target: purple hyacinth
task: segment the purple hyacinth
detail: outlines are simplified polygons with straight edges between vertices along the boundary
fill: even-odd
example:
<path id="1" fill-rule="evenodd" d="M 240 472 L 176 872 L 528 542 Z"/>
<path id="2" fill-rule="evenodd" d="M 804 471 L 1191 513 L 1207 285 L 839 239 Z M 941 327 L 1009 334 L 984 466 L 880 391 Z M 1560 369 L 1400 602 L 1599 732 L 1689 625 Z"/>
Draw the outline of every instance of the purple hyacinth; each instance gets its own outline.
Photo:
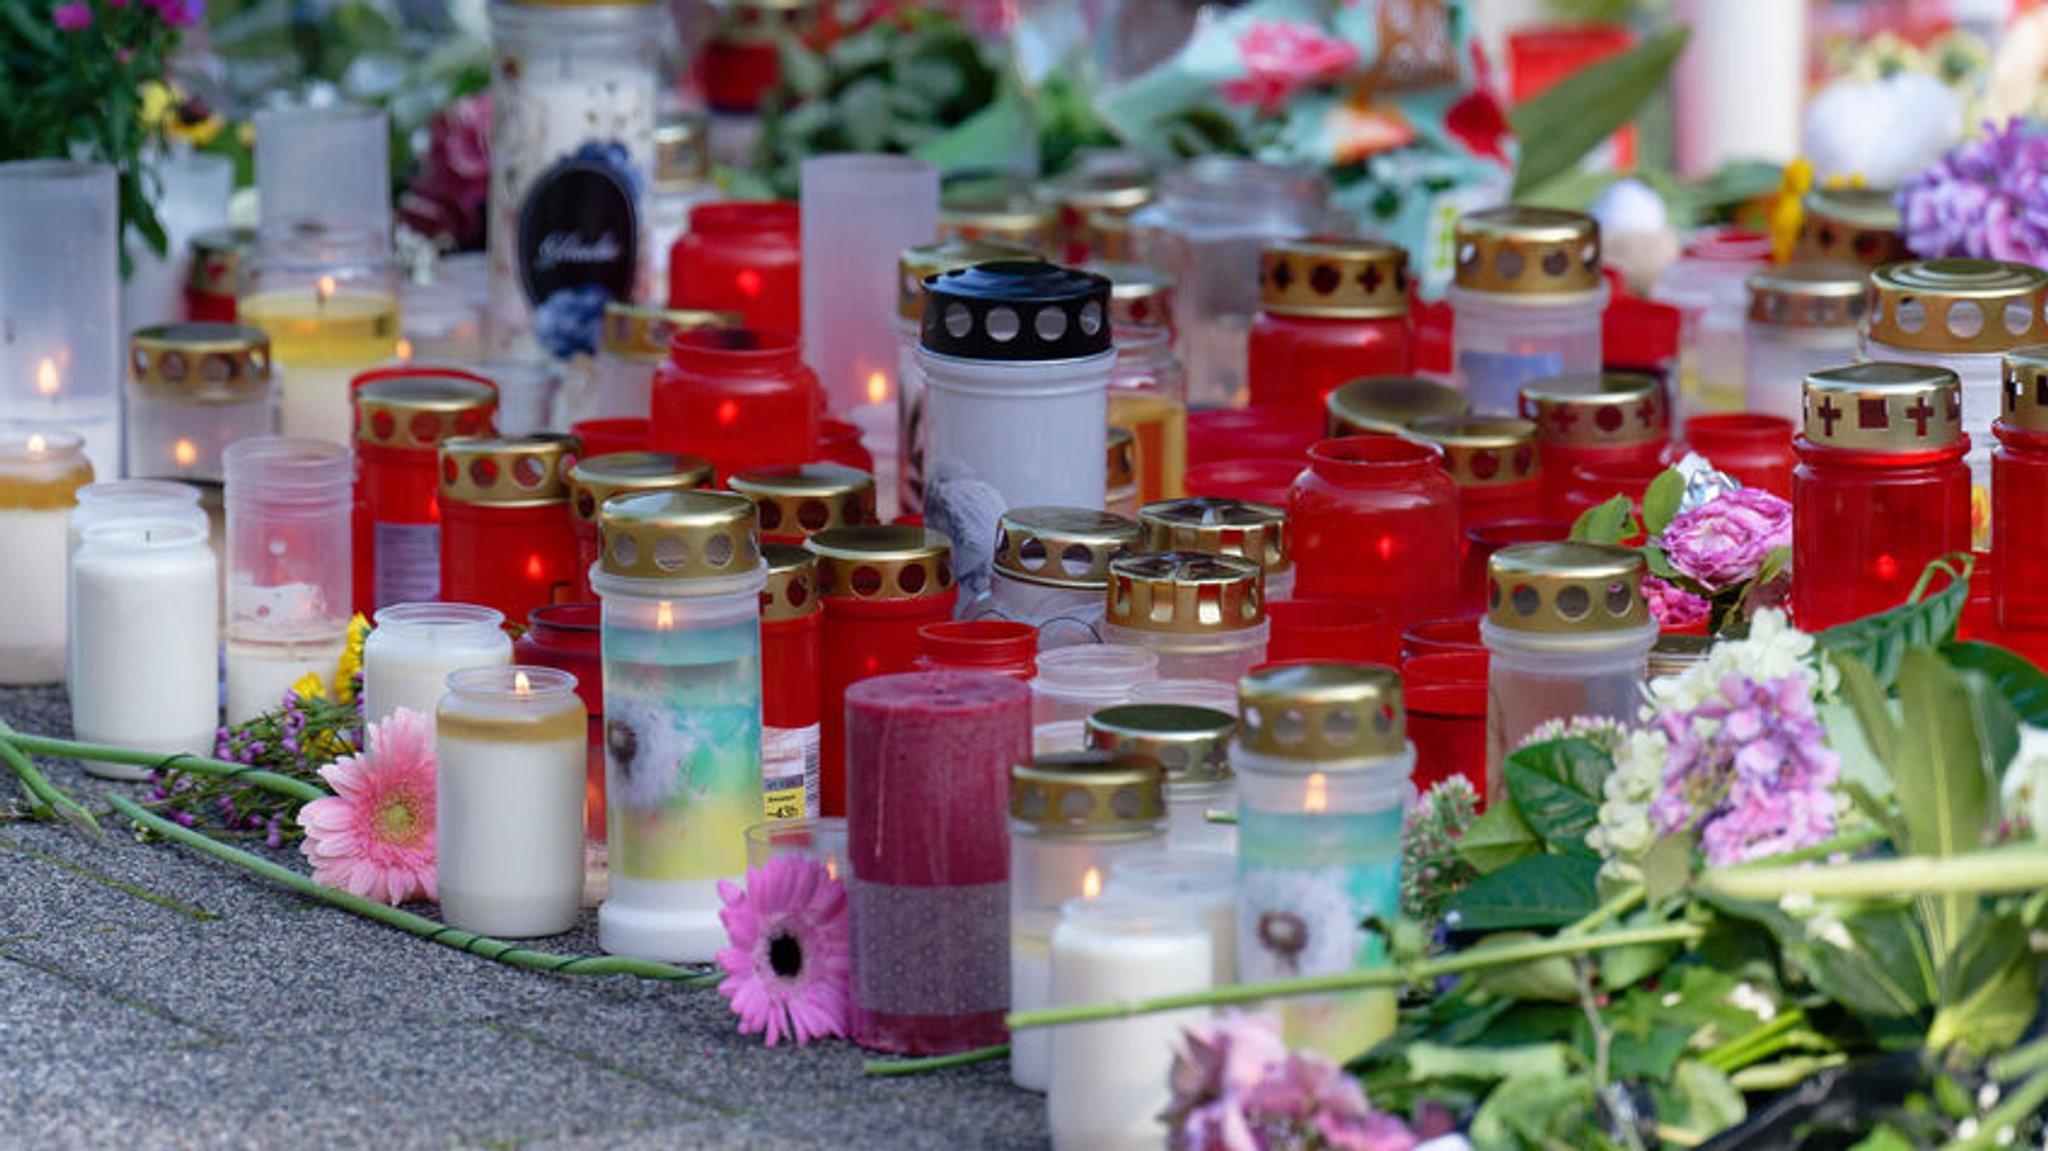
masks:
<path id="1" fill-rule="evenodd" d="M 1835 802 L 1832 788 L 1840 773 L 1840 758 L 1825 745 L 1825 732 L 1813 708 L 1811 681 L 1802 673 L 1762 682 L 1734 674 L 1723 679 L 1718 691 L 1691 710 L 1661 712 L 1656 721 L 1669 743 L 1661 794 L 1650 804 L 1650 817 L 1660 833 L 1697 829 L 1709 865 L 1721 866 L 1775 855 L 1825 841 L 1834 832 Z"/>
<path id="2" fill-rule="evenodd" d="M 1987 123 L 1985 134 L 1954 149 L 1943 160 L 1906 183 L 1897 193 L 1903 229 L 1909 247 L 1922 258 L 1963 257 L 1996 259 L 2048 266 L 2048 129 L 2014 117 L 2002 127 Z"/>

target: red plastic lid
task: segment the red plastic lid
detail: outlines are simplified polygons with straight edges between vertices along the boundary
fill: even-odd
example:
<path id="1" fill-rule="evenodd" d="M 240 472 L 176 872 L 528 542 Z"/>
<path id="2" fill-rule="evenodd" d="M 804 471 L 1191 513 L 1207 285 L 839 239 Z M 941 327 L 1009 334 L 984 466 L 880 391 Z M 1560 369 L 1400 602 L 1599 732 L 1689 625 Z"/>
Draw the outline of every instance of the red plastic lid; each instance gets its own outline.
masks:
<path id="1" fill-rule="evenodd" d="M 925 625 L 917 629 L 921 651 L 918 667 L 925 670 L 947 669 L 981 671 L 1027 680 L 1036 676 L 1037 628 L 1025 623 L 1003 620 L 946 621 Z"/>

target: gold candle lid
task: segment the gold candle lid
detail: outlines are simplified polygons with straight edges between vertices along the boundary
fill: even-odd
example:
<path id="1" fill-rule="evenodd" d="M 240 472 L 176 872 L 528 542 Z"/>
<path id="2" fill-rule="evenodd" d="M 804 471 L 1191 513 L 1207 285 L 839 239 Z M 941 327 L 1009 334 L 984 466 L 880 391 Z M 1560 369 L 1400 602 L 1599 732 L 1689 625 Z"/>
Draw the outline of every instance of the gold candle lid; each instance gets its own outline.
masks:
<path id="1" fill-rule="evenodd" d="M 1570 374 L 1529 381 L 1520 390 L 1521 415 L 1536 425 L 1541 443 L 1566 447 L 1648 443 L 1668 436 L 1668 415 L 1661 383 L 1655 376 L 1630 372 L 1596 372 Z"/>
<path id="2" fill-rule="evenodd" d="M 1147 552 L 1190 552 L 1230 556 L 1253 562 L 1268 576 L 1291 566 L 1286 511 L 1278 506 L 1243 500 L 1208 497 L 1192 497 L 1154 503 L 1139 509 L 1140 547 Z"/>
<path id="3" fill-rule="evenodd" d="M 17 427 L 0 431 L 0 469 L 12 474 L 0 476 L 0 508 L 23 510 L 49 510 L 74 506 L 78 489 L 92 483 L 95 475 L 85 453 L 83 436 L 63 430 L 33 431 Z"/>
<path id="4" fill-rule="evenodd" d="M 1395 670 L 1375 665 L 1341 663 L 1300 663 L 1263 668 L 1247 675 L 1239 682 L 1240 746 L 1256 753 L 1317 762 L 1373 759 L 1402 754 L 1406 746 L 1402 684 Z"/>
<path id="5" fill-rule="evenodd" d="M 801 35 L 818 17 L 823 4 L 818 0 L 733 0 L 720 12 L 712 39 L 719 44 L 736 45 L 742 44 L 775 45 L 783 34 Z"/>
<path id="6" fill-rule="evenodd" d="M 1518 483 L 1537 479 L 1542 471 L 1537 428 L 1530 420 L 1503 415 L 1435 416 L 1415 421 L 1406 434 L 1435 445 L 1441 450 L 1444 468 L 1459 487 L 1477 487 Z"/>
<path id="7" fill-rule="evenodd" d="M 1521 632 L 1556 633 L 1585 633 L 1635 629 L 1652 622 L 1640 586 L 1646 569 L 1641 555 L 1627 549 L 1581 542 L 1548 542 L 1507 546 L 1495 552 L 1488 562 L 1488 620 L 1496 626 Z"/>
<path id="8" fill-rule="evenodd" d="M 756 515 L 752 502 L 731 493 L 688 490 L 625 493 L 603 504 L 599 520 L 603 543 L 602 570 L 612 576 L 661 580 L 704 580 L 745 576 L 759 569 L 760 551 L 755 529 Z"/>
<path id="9" fill-rule="evenodd" d="M 1865 320 L 1867 339 L 1897 348 L 1926 352 L 1994 353 L 2048 339 L 2041 314 L 2043 288 L 2048 286 L 2048 272 L 2026 265 L 2002 261 L 1969 259 L 1935 259 L 1903 262 L 1882 267 L 1871 273 L 1869 310 Z"/>
<path id="10" fill-rule="evenodd" d="M 671 341 L 679 332 L 710 328 L 734 329 L 743 326 L 743 317 L 737 312 L 690 309 L 672 309 L 614 301 L 605 305 L 602 334 L 603 349 L 607 353 L 636 361 L 659 362 L 668 356 Z"/>
<path id="11" fill-rule="evenodd" d="M 1032 249 L 1012 244 L 987 241 L 950 240 L 938 244 L 907 248 L 900 253 L 898 263 L 898 316 L 905 320 L 920 321 L 924 306 L 924 281 L 927 277 L 991 261 L 1036 259 L 1036 253 Z"/>
<path id="12" fill-rule="evenodd" d="M 1155 759 L 1115 751 L 1087 750 L 1039 755 L 1029 762 L 1012 766 L 1010 815 L 1015 821 L 1043 828 L 1089 833 L 1141 830 L 1165 818 L 1164 771 Z"/>
<path id="13" fill-rule="evenodd" d="M 1100 590 L 1108 586 L 1110 562 L 1137 549 L 1139 525 L 1124 517 L 1097 510 L 1060 507 L 1011 508 L 1000 516 L 993 566 L 1005 576 L 1029 584 L 1056 588 Z"/>
<path id="14" fill-rule="evenodd" d="M 187 399 L 201 403 L 242 401 L 261 396 L 270 385 L 272 367 L 270 337 L 260 329 L 248 325 L 192 322 L 155 326 L 137 330 L 129 339 L 130 380 L 141 386 L 179 392 Z"/>
<path id="15" fill-rule="evenodd" d="M 1753 322 L 1776 327 L 1815 328 L 1855 328 L 1864 314 L 1868 287 L 1868 269 L 1858 264 L 1816 261 L 1770 267 L 1750 275 L 1746 281 L 1750 300 L 1748 316 Z"/>
<path id="16" fill-rule="evenodd" d="M 685 191 L 708 180 L 710 165 L 707 124 L 702 115 L 684 115 L 658 122 L 654 134 L 656 174 L 655 185 L 658 191 L 673 193 Z"/>
<path id="17" fill-rule="evenodd" d="M 201 232 L 193 236 L 190 242 L 191 256 L 188 284 L 193 290 L 202 294 L 218 296 L 234 296 L 238 294 L 240 264 L 245 254 L 255 246 L 258 236 L 253 228 L 221 228 Z"/>
<path id="18" fill-rule="evenodd" d="M 1056 220 L 1055 208 L 1034 196 L 1030 183 L 1014 177 L 1000 176 L 955 180 L 942 191 L 938 227 L 942 238 L 961 241 L 1005 243 L 1022 247 L 1035 253 L 1045 250 Z"/>
<path id="19" fill-rule="evenodd" d="M 1803 435 L 1809 442 L 1830 447 L 1904 453 L 1941 449 L 1953 445 L 1962 437 L 1960 382 L 1954 371 L 1930 365 L 1877 361 L 1828 368 L 1807 375 L 1803 388 Z"/>
<path id="20" fill-rule="evenodd" d="M 1352 380 L 1331 391 L 1325 403 L 1328 434 L 1335 437 L 1374 433 L 1403 434 L 1414 421 L 1433 416 L 1463 416 L 1471 411 L 1470 401 L 1462 392 L 1436 381 L 1415 376 L 1372 376 Z"/>
<path id="21" fill-rule="evenodd" d="M 1151 202 L 1155 193 L 1149 170 L 1132 165 L 1092 166 L 1081 164 L 1055 177 L 1040 181 L 1035 188 L 1037 197 L 1059 210 L 1083 217 L 1097 211 L 1128 216 Z"/>
<path id="22" fill-rule="evenodd" d="M 811 536 L 805 545 L 818 557 L 816 587 L 821 596 L 874 602 L 911 600 L 941 596 L 954 587 L 950 543 L 944 534 L 918 526 L 867 524 L 831 528 Z"/>
<path id="23" fill-rule="evenodd" d="M 1142 265 L 1090 262 L 1082 267 L 1111 281 L 1110 312 L 1113 331 L 1137 327 L 1167 328 L 1171 326 L 1176 282 L 1169 274 Z"/>
<path id="24" fill-rule="evenodd" d="M 1794 253 L 1797 260 L 1825 259 L 1851 262 L 1870 268 L 1913 258 L 1902 236 L 1900 215 L 1893 190 L 1872 188 L 1837 188 L 1811 190 L 1803 204 L 1804 212 Z"/>
<path id="25" fill-rule="evenodd" d="M 1160 763 L 1168 783 L 1213 783 L 1227 780 L 1233 776 L 1228 757 L 1229 742 L 1237 728 L 1237 718 L 1232 714 L 1206 707 L 1170 704 L 1128 704 L 1096 710 L 1083 721 L 1090 748 L 1144 756 Z"/>
<path id="26" fill-rule="evenodd" d="M 2035 345 L 2008 351 L 2003 358 L 2002 420 L 2012 427 L 2030 432 L 2048 432 L 2048 345 Z"/>
<path id="27" fill-rule="evenodd" d="M 458 437 L 440 444 L 441 498 L 462 503 L 498 506 L 530 506 L 568 501 L 568 473 L 580 451 L 580 442 L 572 434 L 541 433 L 517 437 Z"/>
<path id="28" fill-rule="evenodd" d="M 1513 205 L 1467 214 L 1458 220 L 1455 230 L 1456 254 L 1455 286 L 1468 290 L 1509 294 L 1550 294 L 1581 293 L 1595 290 L 1601 286 L 1600 261 L 1601 239 L 1597 221 L 1584 213 L 1548 208 Z"/>
<path id="29" fill-rule="evenodd" d="M 1115 425 L 1107 427 L 1106 450 L 1106 494 L 1118 494 L 1137 487 L 1137 448 L 1135 434 L 1131 429 Z"/>
<path id="30" fill-rule="evenodd" d="M 1086 213 L 1081 230 L 1082 241 L 1092 260 L 1110 263 L 1135 263 L 1137 253 L 1135 235 L 1131 214 L 1120 211 L 1095 210 Z"/>
<path id="31" fill-rule="evenodd" d="M 1398 245 L 1371 239 L 1309 239 L 1269 242 L 1260 253 L 1261 299 L 1263 311 L 1277 315 L 1353 319 L 1405 317 L 1409 310 L 1408 252 Z"/>
<path id="32" fill-rule="evenodd" d="M 1256 627 L 1265 620 L 1262 572 L 1256 564 L 1238 557 L 1185 552 L 1130 555 L 1111 562 L 1106 621 L 1129 629 L 1159 633 L 1190 634 L 1226 633 Z"/>
<path id="33" fill-rule="evenodd" d="M 700 457 L 665 452 L 637 451 L 610 454 L 576 460 L 567 471 L 572 513 L 581 521 L 596 524 L 605 501 L 624 493 L 704 488 L 714 475 L 711 462 Z"/>
<path id="34" fill-rule="evenodd" d="M 828 462 L 795 466 L 748 469 L 730 475 L 727 487 L 758 504 L 762 533 L 786 536 L 809 536 L 828 529 L 852 525 L 874 524 L 877 520 L 875 482 L 870 473 L 848 466 Z"/>
<path id="35" fill-rule="evenodd" d="M 497 389 L 481 379 L 453 374 L 425 374 L 389 376 L 364 383 L 354 391 L 356 438 L 365 443 L 400 449 L 435 450 L 447 439 L 493 436 Z"/>
<path id="36" fill-rule="evenodd" d="M 763 623 L 791 621 L 820 613 L 821 606 L 816 590 L 816 555 L 804 547 L 778 543 L 763 543 L 760 550 L 768 566 L 767 583 L 761 595 L 761 610 Z"/>

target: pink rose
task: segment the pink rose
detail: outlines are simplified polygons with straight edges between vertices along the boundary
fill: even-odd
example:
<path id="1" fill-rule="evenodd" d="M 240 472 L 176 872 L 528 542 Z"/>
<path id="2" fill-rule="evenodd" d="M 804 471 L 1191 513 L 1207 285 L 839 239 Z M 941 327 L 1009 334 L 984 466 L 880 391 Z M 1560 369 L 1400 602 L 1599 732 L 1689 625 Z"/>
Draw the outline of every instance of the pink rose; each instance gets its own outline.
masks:
<path id="1" fill-rule="evenodd" d="M 1351 42 L 1327 35 L 1312 27 L 1281 21 L 1255 21 L 1238 41 L 1245 76 L 1219 85 L 1222 95 L 1233 103 L 1254 105 L 1267 114 L 1278 112 L 1297 91 L 1340 77 L 1358 64 L 1361 54 Z"/>
<path id="2" fill-rule="evenodd" d="M 1759 489 L 1743 488 L 1677 516 L 1666 526 L 1660 541 L 1673 567 L 1715 593 L 1757 577 L 1768 554 L 1774 549 L 1792 544 L 1791 505 L 1784 499 Z"/>
<path id="3" fill-rule="evenodd" d="M 1706 600 L 1655 576 L 1647 575 L 1642 580 L 1642 592 L 1652 615 L 1663 631 L 1683 631 L 1703 628 L 1710 616 L 1710 603 Z"/>
<path id="4" fill-rule="evenodd" d="M 489 143 L 493 110 L 488 92 L 456 100 L 434 117 L 429 126 L 429 147 L 410 185 L 398 200 L 401 217 L 408 226 L 428 237 L 445 239 L 461 250 L 483 246 L 490 172 Z"/>
<path id="5" fill-rule="evenodd" d="M 53 23 L 62 31 L 78 31 L 89 27 L 94 19 L 92 9 L 85 3 L 74 0 L 56 7 L 52 14 Z"/>

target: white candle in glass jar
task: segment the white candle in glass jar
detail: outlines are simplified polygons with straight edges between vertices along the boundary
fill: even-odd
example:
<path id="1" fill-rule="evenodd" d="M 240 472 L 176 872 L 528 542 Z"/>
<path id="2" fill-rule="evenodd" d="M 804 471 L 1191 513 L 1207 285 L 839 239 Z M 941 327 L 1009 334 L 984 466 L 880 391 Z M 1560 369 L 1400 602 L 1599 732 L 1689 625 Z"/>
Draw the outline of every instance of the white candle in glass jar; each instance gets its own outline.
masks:
<path id="1" fill-rule="evenodd" d="M 512 642 L 503 629 L 504 618 L 501 612 L 477 605 L 440 603 L 405 603 L 385 607 L 375 613 L 375 626 L 366 639 L 363 652 L 365 717 L 368 722 L 382 721 L 402 706 L 432 718 L 445 694 L 448 675 L 465 668 L 509 665 L 512 655 Z"/>
<path id="2" fill-rule="evenodd" d="M 519 938 L 558 934 L 577 924 L 583 887 L 583 793 L 586 762 L 587 717 L 572 674 L 551 668 L 511 666 L 464 669 L 449 675 L 437 715 L 437 789 L 438 887 L 443 919 L 451 926 L 492 936 Z"/>
<path id="3" fill-rule="evenodd" d="M 78 490 L 93 479 L 81 437 L 69 432 L 0 431 L 0 590 L 0 684 L 53 684 L 64 679 L 66 652 L 68 517 Z"/>

